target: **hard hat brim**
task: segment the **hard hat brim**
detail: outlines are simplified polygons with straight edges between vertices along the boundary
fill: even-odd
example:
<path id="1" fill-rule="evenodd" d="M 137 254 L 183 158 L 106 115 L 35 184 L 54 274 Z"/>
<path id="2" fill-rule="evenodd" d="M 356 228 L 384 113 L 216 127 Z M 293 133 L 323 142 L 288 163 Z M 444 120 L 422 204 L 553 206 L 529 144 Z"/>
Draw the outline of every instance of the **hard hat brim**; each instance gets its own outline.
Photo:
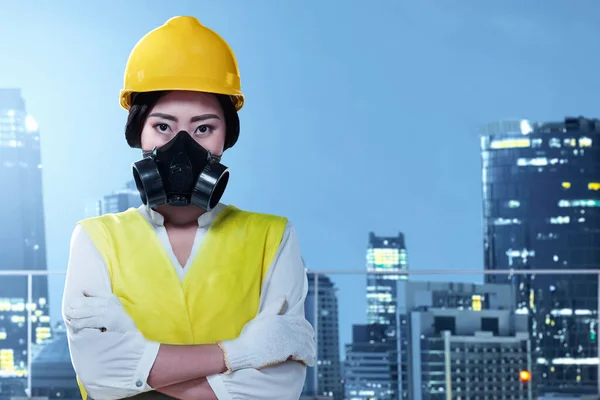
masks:
<path id="1" fill-rule="evenodd" d="M 149 91 L 144 91 L 136 90 L 138 91 L 128 90 L 124 89 L 120 91 L 120 106 L 127 111 L 129 111 L 131 107 L 131 102 L 132 96 L 136 93 L 159 91 L 191 91 L 207 93 L 220 94 L 229 95 L 236 110 L 236 111 L 240 111 L 243 107 L 244 103 L 244 98 L 243 94 L 239 93 L 227 93 L 207 91 L 201 90 L 197 90 L 186 88 L 182 89 L 174 88 L 166 88 L 162 89 L 156 89 Z"/>

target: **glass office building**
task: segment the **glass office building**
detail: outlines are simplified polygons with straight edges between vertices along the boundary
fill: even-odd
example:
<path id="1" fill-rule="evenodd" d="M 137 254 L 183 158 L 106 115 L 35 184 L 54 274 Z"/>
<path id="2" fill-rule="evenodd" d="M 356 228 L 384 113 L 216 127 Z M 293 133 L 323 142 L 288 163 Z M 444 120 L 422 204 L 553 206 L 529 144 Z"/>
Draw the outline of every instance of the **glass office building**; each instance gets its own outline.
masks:
<path id="1" fill-rule="evenodd" d="M 481 139 L 483 199 L 484 245 L 485 268 L 489 270 L 523 269 L 533 271 L 531 276 L 514 276 L 509 278 L 517 290 L 517 313 L 528 314 L 533 356 L 535 360 L 534 381 L 539 393 L 556 392 L 587 393 L 597 392 L 598 368 L 598 289 L 597 275 L 537 275 L 534 270 L 573 269 L 600 269 L 600 121 L 596 119 L 566 118 L 563 122 L 533 123 L 526 121 L 502 122 L 483 127 Z M 487 275 L 487 282 L 506 282 L 506 276 Z"/>
<path id="2" fill-rule="evenodd" d="M 46 256 L 44 218 L 42 188 L 42 167 L 40 151 L 40 138 L 38 125 L 32 117 L 27 114 L 24 101 L 19 89 L 0 89 L 0 184 L 3 194 L 0 206 L 0 270 L 46 270 Z M 0 280 L 0 391 L 7 384 L 8 380 L 20 382 L 19 378 L 26 377 L 28 356 L 33 356 L 35 349 L 49 340 L 51 335 L 48 305 L 48 286 L 46 277 L 33 277 L 31 284 L 31 302 L 28 301 L 28 279 L 24 276 L 2 276 Z M 30 341 L 33 347 L 28 347 L 28 309 L 32 312 Z"/>
<path id="3" fill-rule="evenodd" d="M 317 368 L 311 367 L 307 368 L 306 380 L 303 392 L 304 396 L 319 396 L 327 398 L 339 399 L 343 398 L 343 392 L 339 340 L 339 328 L 337 288 L 328 276 L 322 275 L 308 274 L 308 291 L 305 303 L 305 317 L 315 329 L 317 344 Z"/>

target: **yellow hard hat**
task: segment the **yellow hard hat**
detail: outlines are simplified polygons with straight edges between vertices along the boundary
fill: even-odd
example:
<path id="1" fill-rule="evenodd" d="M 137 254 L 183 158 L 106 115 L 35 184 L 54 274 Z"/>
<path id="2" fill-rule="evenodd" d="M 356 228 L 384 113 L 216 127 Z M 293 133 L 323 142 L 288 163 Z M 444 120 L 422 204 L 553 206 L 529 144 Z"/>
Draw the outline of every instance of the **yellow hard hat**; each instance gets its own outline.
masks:
<path id="1" fill-rule="evenodd" d="M 235 109 L 239 111 L 244 103 L 244 97 L 242 93 L 238 66 L 234 53 L 226 42 L 218 34 L 202 25 L 196 18 L 188 16 L 173 17 L 163 25 L 146 34 L 135 46 L 131 52 L 125 69 L 124 86 L 120 93 L 120 106 L 129 111 L 133 93 L 169 90 L 180 90 L 197 91 L 229 95 L 232 99 Z"/>

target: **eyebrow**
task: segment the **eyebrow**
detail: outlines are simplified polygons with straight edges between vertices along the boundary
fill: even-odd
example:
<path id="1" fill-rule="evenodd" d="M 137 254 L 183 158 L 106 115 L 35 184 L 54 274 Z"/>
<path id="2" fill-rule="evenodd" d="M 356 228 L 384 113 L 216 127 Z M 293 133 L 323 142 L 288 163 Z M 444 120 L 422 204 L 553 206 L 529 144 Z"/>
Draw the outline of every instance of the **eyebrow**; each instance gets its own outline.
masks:
<path id="1" fill-rule="evenodd" d="M 215 114 L 205 114 L 201 115 L 195 116 L 190 119 L 191 122 L 196 122 L 203 121 L 211 119 L 216 119 L 220 120 L 219 116 Z M 163 113 L 153 113 L 148 116 L 151 117 L 156 117 L 177 122 L 178 118 L 172 115 Z"/>

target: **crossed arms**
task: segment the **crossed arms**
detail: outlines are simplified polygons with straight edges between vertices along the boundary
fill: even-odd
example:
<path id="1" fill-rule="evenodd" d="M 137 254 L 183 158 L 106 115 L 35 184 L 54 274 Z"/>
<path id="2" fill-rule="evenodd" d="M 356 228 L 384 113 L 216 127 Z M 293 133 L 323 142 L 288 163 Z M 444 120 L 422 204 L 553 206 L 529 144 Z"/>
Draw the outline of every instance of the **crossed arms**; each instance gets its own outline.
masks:
<path id="1" fill-rule="evenodd" d="M 184 346 L 170 346 L 147 341 L 120 307 L 113 300 L 109 275 L 103 260 L 84 230 L 79 225 L 72 234 L 71 253 L 63 302 L 63 315 L 66 321 L 72 358 L 75 369 L 90 396 L 97 400 L 124 398 L 155 389 L 178 399 L 247 399 L 251 398 L 274 399 L 299 398 L 306 372 L 305 363 L 286 361 L 270 367 L 257 368 L 261 363 L 274 361 L 267 358 L 278 356 L 271 351 L 262 351 L 257 335 L 296 334 L 307 338 L 307 331 L 299 327 L 304 323 L 304 302 L 307 291 L 307 282 L 294 229 L 288 225 L 277 256 L 263 285 L 259 315 L 247 325 L 237 341 L 226 342 L 222 345 L 236 351 L 228 355 L 231 373 L 225 373 L 228 367 L 222 351 L 216 344 Z M 312 330 L 303 348 L 277 349 L 291 354 L 314 353 L 314 334 Z M 95 318 L 85 317 L 91 306 L 96 307 Z M 108 328 L 104 333 L 95 327 L 85 327 L 99 324 Z M 283 297 L 287 300 L 287 306 L 279 317 Z M 89 292 L 93 297 L 85 298 L 83 292 Z M 284 339 L 283 343 L 303 343 Z M 246 354 L 238 349 L 251 348 Z M 313 362 L 310 355 L 306 361 Z"/>

